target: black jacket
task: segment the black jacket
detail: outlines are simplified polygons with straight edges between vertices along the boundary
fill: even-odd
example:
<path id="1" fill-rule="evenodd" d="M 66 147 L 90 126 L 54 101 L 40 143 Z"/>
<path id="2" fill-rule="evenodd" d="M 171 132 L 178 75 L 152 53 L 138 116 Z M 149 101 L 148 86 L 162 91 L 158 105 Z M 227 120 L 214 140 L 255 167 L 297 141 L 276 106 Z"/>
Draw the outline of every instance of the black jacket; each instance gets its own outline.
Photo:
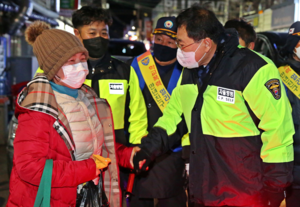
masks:
<path id="1" fill-rule="evenodd" d="M 291 90 L 286 87 L 287 95 L 291 105 L 292 109 L 292 115 L 295 129 L 295 133 L 293 137 L 294 139 L 294 144 L 293 142 L 294 150 L 294 161 L 293 176 L 293 180 L 292 187 L 295 189 L 300 189 L 300 100 Z M 284 59 L 284 66 L 286 65 L 290 66 L 300 77 L 300 62 L 297 61 L 293 59 L 292 55 L 287 55 L 289 56 Z"/>
<path id="2" fill-rule="evenodd" d="M 114 58 L 108 53 L 106 53 L 103 58 L 98 61 L 93 67 L 90 60 L 89 62 L 88 60 L 89 72 L 85 83 L 94 89 L 97 95 L 102 98 L 107 100 L 112 110 L 116 140 L 117 142 L 128 146 L 131 144 L 139 144 L 142 137 L 144 137 L 147 133 L 147 120 L 145 103 L 139 85 L 138 79 L 134 69 L 127 64 L 119 60 Z"/>
<path id="3" fill-rule="evenodd" d="M 172 152 L 170 149 L 167 153 L 157 158 L 151 166 L 149 170 L 138 177 L 139 181 L 137 183 L 137 191 L 139 198 L 168 198 L 173 197 L 177 195 L 183 191 L 184 181 L 183 173 L 184 171 L 184 161 L 181 157 L 181 151 L 177 152 Z M 162 115 L 162 113 L 152 96 L 146 84 L 145 85 L 142 91 L 145 101 L 147 108 L 148 128 L 149 132 L 153 126 Z M 164 85 L 167 88 L 173 72 L 174 68 L 172 68 L 161 78 Z M 136 71 L 141 69 L 139 69 L 137 64 L 131 64 Z M 178 69 L 183 69 L 177 62 L 173 66 L 177 65 Z M 137 63 L 136 57 L 132 62 Z M 138 75 L 140 82 L 142 77 Z M 180 140 L 177 144 L 177 146 L 180 146 Z M 177 79 L 175 84 L 177 83 L 178 79 Z"/>
<path id="4" fill-rule="evenodd" d="M 149 154 L 152 159 L 168 150 L 179 136 L 174 136 L 177 124 L 180 120 L 180 116 L 184 115 L 189 131 L 190 143 L 190 160 L 189 193 L 192 201 L 210 206 L 263 206 L 266 201 L 266 194 L 271 194 L 283 196 L 283 191 L 292 182 L 292 139 L 293 129 L 289 106 L 285 93 L 281 89 L 282 95 L 277 101 L 278 91 L 268 89 L 266 84 L 273 79 L 281 85 L 279 74 L 275 66 L 269 59 L 262 57 L 246 48 L 238 48 L 238 38 L 236 32 L 227 31 L 225 42 L 218 44 L 215 59 L 201 87 L 195 69 L 184 69 L 180 84 L 174 90 L 170 102 L 166 108 L 163 115 L 147 137 L 142 139 L 142 150 Z M 277 150 L 281 149 L 283 154 L 279 158 Z M 275 147 L 271 142 L 274 141 Z"/>

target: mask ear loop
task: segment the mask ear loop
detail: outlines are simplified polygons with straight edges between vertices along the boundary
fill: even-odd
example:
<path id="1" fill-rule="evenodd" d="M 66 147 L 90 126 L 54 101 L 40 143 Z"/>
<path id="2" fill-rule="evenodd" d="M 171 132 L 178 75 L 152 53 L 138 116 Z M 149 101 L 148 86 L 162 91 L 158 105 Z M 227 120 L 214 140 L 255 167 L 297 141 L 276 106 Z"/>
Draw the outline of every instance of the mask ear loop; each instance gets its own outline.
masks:
<path id="1" fill-rule="evenodd" d="M 199 61 L 196 62 L 198 63 L 205 57 L 206 53 L 205 52 L 204 55 L 201 57 Z M 204 39 L 202 39 L 201 43 L 195 51 L 196 52 L 199 48 L 203 42 Z"/>
<path id="2" fill-rule="evenodd" d="M 62 79 L 58 76 L 56 75 L 54 76 L 57 80 L 58 81 L 60 82 L 61 80 Z"/>
<path id="3" fill-rule="evenodd" d="M 203 59 L 210 50 L 212 48 L 210 48 L 208 52 L 205 52 L 201 59 L 198 61 L 196 62 L 198 63 Z"/>

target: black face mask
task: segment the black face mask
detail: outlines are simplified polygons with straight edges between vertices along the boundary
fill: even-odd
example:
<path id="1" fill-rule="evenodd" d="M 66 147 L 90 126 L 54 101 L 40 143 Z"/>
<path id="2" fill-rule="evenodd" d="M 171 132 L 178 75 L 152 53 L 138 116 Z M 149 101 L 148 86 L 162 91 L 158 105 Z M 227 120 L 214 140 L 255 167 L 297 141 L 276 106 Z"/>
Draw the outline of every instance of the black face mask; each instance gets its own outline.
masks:
<path id="1" fill-rule="evenodd" d="M 90 57 L 95 58 L 99 58 L 103 56 L 107 51 L 109 42 L 109 40 L 101 37 L 95 37 L 97 38 L 87 39 L 83 39 L 83 43 L 85 48 L 88 50 L 89 54 Z"/>
<path id="2" fill-rule="evenodd" d="M 169 61 L 174 59 L 175 57 L 176 59 L 177 49 L 178 48 L 170 48 L 170 47 L 158 44 L 155 44 L 154 42 L 154 58 L 155 56 L 157 60 L 162 61 Z"/>

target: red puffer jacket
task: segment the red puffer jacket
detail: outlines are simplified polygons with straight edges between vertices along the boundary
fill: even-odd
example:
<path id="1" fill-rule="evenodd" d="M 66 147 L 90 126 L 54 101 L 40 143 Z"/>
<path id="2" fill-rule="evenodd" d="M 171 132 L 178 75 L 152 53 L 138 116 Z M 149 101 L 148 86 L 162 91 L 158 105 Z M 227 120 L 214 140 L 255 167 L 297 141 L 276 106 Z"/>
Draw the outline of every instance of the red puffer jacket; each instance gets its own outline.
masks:
<path id="1" fill-rule="evenodd" d="M 52 182 L 51 201 L 51 206 L 76 206 L 77 185 L 95 178 L 95 174 L 96 170 L 94 162 L 92 159 L 81 161 L 72 161 L 70 154 L 63 140 L 53 127 L 54 118 L 46 114 L 32 111 L 22 108 L 17 105 L 16 109 L 16 113 L 19 123 L 14 144 L 14 163 L 10 181 L 10 194 L 7 206 L 33 206 L 42 174 L 46 159 L 54 159 Z M 118 157 L 118 164 L 123 167 L 132 168 L 129 161 L 132 151 L 132 147 L 126 147 L 123 145 L 116 143 L 116 149 Z"/>
<path id="2" fill-rule="evenodd" d="M 44 76 L 36 76 L 18 96 L 15 113 L 19 123 L 14 142 L 14 150 L 13 167 L 10 182 L 10 195 L 8 201 L 7 206 L 33 206 L 44 167 L 46 159 L 53 159 L 53 167 L 51 197 L 51 206 L 76 206 L 76 190 L 78 185 L 96 178 L 96 166 L 93 160 L 89 159 L 81 161 L 73 161 L 70 151 L 76 147 L 66 127 L 68 124 L 66 117 L 58 106 L 52 90 L 46 77 Z M 98 112 L 98 117 L 102 122 L 104 133 L 102 152 L 103 156 L 111 158 L 112 162 L 104 173 L 105 193 L 106 191 L 109 201 L 111 207 L 121 207 L 121 193 L 119 187 L 118 164 L 124 167 L 132 168 L 129 162 L 130 157 L 132 153 L 132 149 L 115 143 L 115 140 L 112 127 L 113 125 L 111 112 L 106 102 L 97 98 L 95 93 L 88 86 L 82 86 L 80 90 L 84 92 L 90 103 Z"/>
<path id="3" fill-rule="evenodd" d="M 19 125 L 16 133 L 16 137 L 14 143 L 14 149 L 13 167 L 10 180 L 10 193 L 7 206 L 24 206 L 33 207 L 39 184 L 42 174 L 46 159 L 53 159 L 53 172 L 52 179 L 51 202 L 51 206 L 59 207 L 70 206 L 76 206 L 77 185 L 93 179 L 96 177 L 96 167 L 94 161 L 90 159 L 82 161 L 73 161 L 64 141 L 53 127 L 55 120 L 54 118 L 44 113 L 31 111 L 20 107 L 17 104 L 16 113 L 19 121 Z"/>

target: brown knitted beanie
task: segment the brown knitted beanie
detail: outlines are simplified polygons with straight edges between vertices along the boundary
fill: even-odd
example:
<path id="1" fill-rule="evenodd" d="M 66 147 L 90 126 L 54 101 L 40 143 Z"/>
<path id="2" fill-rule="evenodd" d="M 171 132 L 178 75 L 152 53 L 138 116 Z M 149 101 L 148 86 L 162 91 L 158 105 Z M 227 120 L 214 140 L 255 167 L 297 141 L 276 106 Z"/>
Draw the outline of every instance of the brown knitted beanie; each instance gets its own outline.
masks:
<path id="1" fill-rule="evenodd" d="M 78 38 L 70 33 L 57 29 L 51 29 L 50 25 L 46 24 L 45 22 L 39 21 L 35 21 L 26 29 L 25 34 L 26 41 L 33 46 L 33 51 L 37 58 L 40 67 L 44 72 L 47 76 L 48 80 L 52 80 L 62 66 L 75 54 L 84 52 L 88 59 L 88 51 L 84 47 Z"/>

